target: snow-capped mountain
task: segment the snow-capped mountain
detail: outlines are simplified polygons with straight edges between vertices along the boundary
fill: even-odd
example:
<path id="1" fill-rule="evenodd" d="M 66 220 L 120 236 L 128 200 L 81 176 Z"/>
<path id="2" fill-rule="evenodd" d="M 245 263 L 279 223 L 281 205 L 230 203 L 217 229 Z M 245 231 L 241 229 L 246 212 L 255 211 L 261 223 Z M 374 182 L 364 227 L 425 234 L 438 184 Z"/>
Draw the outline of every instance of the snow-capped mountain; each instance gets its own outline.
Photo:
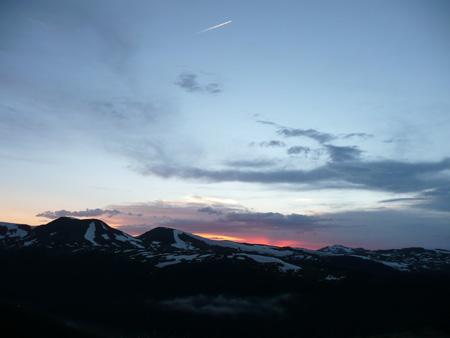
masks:
<path id="1" fill-rule="evenodd" d="M 39 246 L 49 248 L 70 248 L 74 249 L 99 248 L 107 247 L 127 249 L 128 248 L 143 248 L 138 240 L 127 234 L 113 228 L 100 220 L 92 219 L 87 219 L 81 220 L 73 218 L 62 217 L 47 224 L 35 227 L 25 236 L 21 238 L 21 245 L 25 247 L 32 246 Z"/>
<path id="2" fill-rule="evenodd" d="M 151 230 L 137 237 L 133 237 L 109 226 L 102 221 L 94 219 L 79 219 L 62 217 L 47 224 L 35 227 L 0 222 L 0 240 L 3 247 L 12 249 L 31 248 L 61 249 L 75 253 L 94 250 L 123 256 L 132 261 L 144 263 L 148 266 L 159 268 L 180 264 L 193 264 L 221 260 L 225 260 L 233 264 L 247 264 L 281 272 L 291 272 L 302 275 L 304 267 L 321 267 L 324 273 L 318 273 L 318 278 L 325 280 L 339 280 L 346 277 L 346 272 L 355 270 L 381 274 L 404 272 L 428 273 L 433 272 L 450 273 L 450 250 L 428 250 L 420 248 L 413 248 L 394 250 L 379 250 L 373 251 L 360 248 L 350 248 L 338 245 L 323 248 L 316 251 L 298 248 L 248 244 L 229 241 L 215 241 L 174 229 L 159 227 Z M 329 268 L 340 272 L 330 274 Z"/>

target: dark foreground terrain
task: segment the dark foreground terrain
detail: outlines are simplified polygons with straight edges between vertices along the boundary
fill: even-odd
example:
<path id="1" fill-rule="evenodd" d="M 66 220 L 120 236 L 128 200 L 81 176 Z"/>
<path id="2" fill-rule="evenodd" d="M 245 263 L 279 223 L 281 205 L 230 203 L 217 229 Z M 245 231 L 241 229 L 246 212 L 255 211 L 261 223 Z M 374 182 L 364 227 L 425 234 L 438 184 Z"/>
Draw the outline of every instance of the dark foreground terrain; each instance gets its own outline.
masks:
<path id="1" fill-rule="evenodd" d="M 145 261 L 131 248 L 105 249 L 96 236 L 108 237 L 102 233 L 93 233 L 93 227 L 82 229 L 83 238 L 91 244 L 81 243 L 76 247 L 55 240 L 51 246 L 42 239 L 46 236 L 29 233 L 20 240 L 8 241 L 0 251 L 0 337 L 450 337 L 450 277 L 443 263 L 437 271 L 400 271 L 396 269 L 385 269 L 366 258 L 356 259 L 369 253 L 348 254 L 338 253 L 318 253 L 318 259 L 307 258 L 308 251 L 303 251 L 304 260 L 265 248 L 255 247 L 259 255 L 245 254 L 244 247 L 211 247 L 211 242 L 196 242 L 197 238 L 189 240 L 188 235 L 171 229 L 159 229 L 140 239 L 136 249 L 148 252 Z M 84 224 L 62 220 L 56 228 L 73 224 L 75 230 Z M 289 269 L 274 254 L 299 267 Z M 55 228 L 49 228 L 51 236 L 56 236 Z M 148 245 L 157 243 L 159 247 L 151 249 Z M 72 239 L 78 236 L 71 231 Z M 270 263 L 262 263 L 264 257 Z M 262 255 L 263 249 L 270 253 Z"/>

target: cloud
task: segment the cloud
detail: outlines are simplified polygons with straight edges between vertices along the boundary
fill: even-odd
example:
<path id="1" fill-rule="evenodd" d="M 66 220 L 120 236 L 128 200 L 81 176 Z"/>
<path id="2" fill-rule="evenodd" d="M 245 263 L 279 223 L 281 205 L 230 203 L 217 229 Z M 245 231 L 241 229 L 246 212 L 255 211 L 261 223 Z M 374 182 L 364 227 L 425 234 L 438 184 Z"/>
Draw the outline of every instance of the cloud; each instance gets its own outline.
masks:
<path id="1" fill-rule="evenodd" d="M 362 133 L 353 133 L 338 135 L 322 132 L 315 129 L 301 129 L 282 126 L 274 122 L 270 121 L 260 120 L 255 121 L 259 123 L 273 126 L 277 128 L 277 133 L 285 137 L 306 137 L 314 140 L 322 144 L 338 139 L 347 139 L 356 137 L 366 139 L 374 137 L 374 134 Z"/>
<path id="2" fill-rule="evenodd" d="M 185 72 L 178 76 L 178 81 L 174 83 L 181 88 L 189 92 L 197 92 L 213 94 L 217 94 L 223 91 L 218 83 L 212 83 L 205 85 L 200 84 L 197 80 L 197 75 L 192 73 Z"/>
<path id="3" fill-rule="evenodd" d="M 412 163 L 388 160 L 367 162 L 363 161 L 344 161 L 344 159 L 355 159 L 360 150 L 349 147 L 349 149 L 340 149 L 334 154 L 335 161 L 311 170 L 287 169 L 283 168 L 263 171 L 249 170 L 212 170 L 190 167 L 157 166 L 144 168 L 142 172 L 145 176 L 151 174 L 166 178 L 175 177 L 187 179 L 193 179 L 211 182 L 238 182 L 271 184 L 278 183 L 303 184 L 322 184 L 322 187 L 335 187 L 336 183 L 340 181 L 342 188 L 360 188 L 396 192 L 415 192 L 447 185 L 449 181 L 448 178 L 439 176 L 440 171 L 450 170 L 450 157 L 437 162 L 422 162 Z"/>
<path id="4" fill-rule="evenodd" d="M 285 147 L 286 145 L 284 142 L 275 140 L 273 140 L 266 142 L 266 141 L 258 143 L 257 145 L 261 147 L 269 148 L 270 147 Z M 251 144 L 252 146 L 256 144 L 253 141 Z"/>
<path id="5" fill-rule="evenodd" d="M 276 164 L 276 162 L 271 160 L 237 160 L 235 161 L 229 161 L 225 163 L 227 165 L 233 167 L 256 168 L 259 168 L 272 166 Z"/>
<path id="6" fill-rule="evenodd" d="M 304 229 L 316 229 L 322 227 L 329 227 L 319 223 L 319 222 L 324 220 L 314 216 L 309 216 L 293 213 L 289 215 L 285 215 L 280 213 L 269 212 L 265 213 L 255 212 L 230 212 L 225 215 L 224 221 L 235 224 L 241 224 L 245 226 L 255 226 L 255 225 L 272 228 L 293 227 Z"/>
<path id="7" fill-rule="evenodd" d="M 233 21 L 231 20 L 228 21 L 214 26 L 213 26 L 198 32 L 197 34 L 198 34 L 211 30 L 215 29 L 230 23 Z"/>
<path id="8" fill-rule="evenodd" d="M 47 211 L 37 214 L 36 217 L 42 217 L 51 219 L 55 219 L 61 217 L 68 217 L 72 216 L 73 217 L 97 217 L 105 215 L 109 218 L 112 217 L 123 214 L 129 216 L 136 216 L 140 217 L 143 214 L 124 213 L 116 209 L 112 210 L 107 210 L 96 208 L 98 209 L 87 209 L 83 211 L 69 211 L 65 210 L 51 211 Z"/>
<path id="9" fill-rule="evenodd" d="M 302 129 L 287 128 L 283 127 L 278 130 L 277 133 L 285 137 L 305 137 L 313 139 L 322 144 L 333 140 L 337 138 L 337 137 L 331 134 L 318 131 L 314 129 L 310 129 L 306 130 Z"/>
<path id="10" fill-rule="evenodd" d="M 424 200 L 426 198 L 420 197 L 412 197 L 408 198 L 398 198 L 382 200 L 381 199 L 380 203 L 388 203 L 405 202 L 416 201 L 420 200 Z"/>
<path id="11" fill-rule="evenodd" d="M 373 138 L 374 136 L 373 134 L 363 133 L 349 133 L 351 134 L 346 134 L 340 137 L 346 139 L 347 139 L 351 138 L 356 137 L 360 138 L 365 139 Z"/>
<path id="12" fill-rule="evenodd" d="M 328 152 L 330 157 L 333 162 L 338 162 L 355 161 L 359 160 L 359 158 L 362 152 L 361 150 L 354 146 L 350 147 L 346 146 L 345 147 L 341 146 L 325 145 L 325 147 Z"/>
<path id="13" fill-rule="evenodd" d="M 425 199 L 423 203 L 419 203 L 419 206 L 429 209 L 439 211 L 450 212 L 450 185 L 446 185 L 448 186 L 440 187 L 427 191 L 423 192 L 422 195 Z"/>
<path id="14" fill-rule="evenodd" d="M 299 146 L 294 146 L 287 149 L 287 153 L 290 155 L 299 154 L 303 154 L 306 156 L 310 153 L 311 149 L 309 147 Z"/>
<path id="15" fill-rule="evenodd" d="M 318 217 L 292 213 L 287 215 L 271 212 L 264 213 L 247 211 L 229 211 L 225 210 L 221 211 L 208 207 L 197 209 L 201 212 L 211 215 L 215 215 L 220 217 L 213 219 L 186 219 L 176 218 L 161 221 L 156 225 L 180 229 L 188 229 L 193 232 L 205 231 L 209 232 L 213 231 L 250 232 L 275 231 L 285 230 L 288 231 L 292 230 L 301 232 L 306 231 L 314 231 L 325 228 L 331 228 L 340 227 L 340 225 L 327 223 L 333 220 Z"/>
<path id="16" fill-rule="evenodd" d="M 446 212 L 450 212 L 450 187 L 448 184 L 447 186 L 439 187 L 432 189 L 426 190 L 413 197 L 399 198 L 389 199 L 380 201 L 380 203 L 392 203 L 403 202 L 413 207 L 418 208 L 427 209 L 437 211 Z"/>
<path id="17" fill-rule="evenodd" d="M 207 207 L 203 207 L 198 209 L 197 211 L 200 212 L 207 213 L 211 215 L 221 215 L 224 213 L 220 210 L 214 209 L 212 207 L 208 206 Z"/>

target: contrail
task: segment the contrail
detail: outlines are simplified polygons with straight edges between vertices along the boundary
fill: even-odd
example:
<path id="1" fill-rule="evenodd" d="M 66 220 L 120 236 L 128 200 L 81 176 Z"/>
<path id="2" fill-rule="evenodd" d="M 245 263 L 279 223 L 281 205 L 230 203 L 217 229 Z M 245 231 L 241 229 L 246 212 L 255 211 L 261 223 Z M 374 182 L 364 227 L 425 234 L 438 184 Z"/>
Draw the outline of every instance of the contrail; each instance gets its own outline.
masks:
<path id="1" fill-rule="evenodd" d="M 197 34 L 205 32 L 219 27 L 223 26 L 232 22 L 232 20 L 225 22 L 215 26 L 208 28 L 198 32 Z"/>

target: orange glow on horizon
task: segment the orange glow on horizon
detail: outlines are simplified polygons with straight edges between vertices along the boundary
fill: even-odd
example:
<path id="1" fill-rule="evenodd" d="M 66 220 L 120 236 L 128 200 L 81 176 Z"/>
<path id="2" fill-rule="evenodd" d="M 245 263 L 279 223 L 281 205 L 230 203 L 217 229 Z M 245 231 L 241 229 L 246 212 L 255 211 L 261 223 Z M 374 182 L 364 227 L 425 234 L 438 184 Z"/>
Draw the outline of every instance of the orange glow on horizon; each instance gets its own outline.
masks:
<path id="1" fill-rule="evenodd" d="M 267 238 L 263 237 L 249 237 L 241 238 L 230 236 L 217 234 L 205 233 L 192 233 L 195 235 L 209 239 L 221 241 L 226 240 L 238 242 L 243 243 L 253 244 L 257 244 L 281 247 L 290 247 L 303 248 L 307 249 L 314 250 L 327 246 L 316 243 L 312 243 L 292 240 L 274 239 Z"/>
<path id="2" fill-rule="evenodd" d="M 245 239 L 241 238 L 234 237 L 230 236 L 214 234 L 206 233 L 193 233 L 193 235 L 196 235 L 205 238 L 213 240 L 217 240 L 221 241 L 225 240 L 232 241 L 245 241 Z"/>

